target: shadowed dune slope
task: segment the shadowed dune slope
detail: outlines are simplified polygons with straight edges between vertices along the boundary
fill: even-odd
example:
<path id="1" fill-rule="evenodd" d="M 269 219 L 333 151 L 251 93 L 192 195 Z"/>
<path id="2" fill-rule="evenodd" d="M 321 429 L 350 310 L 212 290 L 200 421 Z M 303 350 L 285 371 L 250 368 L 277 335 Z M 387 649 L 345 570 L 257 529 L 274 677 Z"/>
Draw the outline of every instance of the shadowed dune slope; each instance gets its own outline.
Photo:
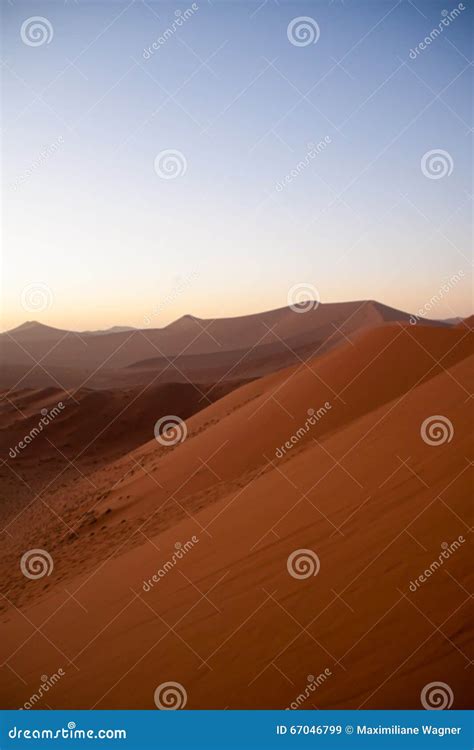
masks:
<path id="1" fill-rule="evenodd" d="M 173 383 L 148 388 L 116 389 L 111 391 L 84 389 L 75 392 L 71 395 L 59 389 L 26 390 L 10 395 L 8 400 L 2 404 L 2 427 L 0 431 L 0 452 L 8 460 L 8 448 L 15 445 L 37 426 L 42 416 L 53 413 L 49 423 L 28 446 L 23 452 L 17 452 L 16 463 L 54 456 L 58 450 L 65 453 L 71 459 L 80 454 L 83 458 L 103 462 L 129 451 L 152 438 L 155 424 L 160 417 L 170 414 L 186 419 L 212 401 L 223 396 L 239 384 L 205 385 L 201 387 L 190 383 Z"/>
<path id="2" fill-rule="evenodd" d="M 173 383 L 164 385 L 126 389 L 102 390 L 80 389 L 71 395 L 57 388 L 19 390 L 10 394 L 1 402 L 0 453 L 0 485 L 2 489 L 3 501 L 0 507 L 0 519 L 2 523 L 8 522 L 18 514 L 26 502 L 30 502 L 38 492 L 43 496 L 52 494 L 60 483 L 63 488 L 69 483 L 84 482 L 90 488 L 96 484 L 87 476 L 153 438 L 155 425 L 159 419 L 172 415 L 184 420 L 240 384 L 236 382 L 200 386 L 189 383 Z"/>

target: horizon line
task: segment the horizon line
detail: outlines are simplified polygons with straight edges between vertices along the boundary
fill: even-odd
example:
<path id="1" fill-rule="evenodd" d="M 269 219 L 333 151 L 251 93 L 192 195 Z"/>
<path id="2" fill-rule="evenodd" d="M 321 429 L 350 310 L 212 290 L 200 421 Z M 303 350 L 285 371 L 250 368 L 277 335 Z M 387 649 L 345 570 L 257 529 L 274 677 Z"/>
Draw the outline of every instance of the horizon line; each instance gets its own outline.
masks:
<path id="1" fill-rule="evenodd" d="M 148 325 L 141 326 L 126 324 L 114 324 L 106 328 L 97 328 L 78 329 L 66 328 L 41 322 L 35 319 L 27 320 L 13 327 L 0 330 L 0 335 L 8 334 L 30 326 L 35 326 L 65 333 L 89 334 L 110 333 L 119 333 L 146 330 L 166 330 L 180 321 L 190 319 L 202 322 L 213 322 L 217 320 L 234 320 L 268 314 L 284 310 L 288 310 L 309 305 L 314 313 L 319 307 L 356 304 L 365 305 L 378 305 L 407 315 L 416 318 L 422 318 L 434 322 L 445 322 L 466 320 L 474 313 L 472 312 L 467 315 L 453 315 L 449 317 L 439 317 L 429 318 L 426 314 L 422 314 L 422 307 L 415 313 L 388 305 L 375 299 L 355 299 L 333 302 L 323 302 L 316 298 L 307 297 L 306 299 L 282 306 L 239 315 L 203 318 L 190 313 L 183 314 L 165 325 L 152 327 Z M 151 317 L 145 314 L 144 319 Z"/>

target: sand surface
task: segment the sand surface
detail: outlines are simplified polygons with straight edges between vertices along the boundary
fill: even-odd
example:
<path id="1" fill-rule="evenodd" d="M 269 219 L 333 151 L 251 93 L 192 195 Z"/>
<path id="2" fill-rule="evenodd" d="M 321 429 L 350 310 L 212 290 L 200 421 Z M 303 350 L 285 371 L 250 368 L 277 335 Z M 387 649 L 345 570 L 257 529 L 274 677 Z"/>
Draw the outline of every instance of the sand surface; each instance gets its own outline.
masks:
<path id="1" fill-rule="evenodd" d="M 104 413 L 110 422 L 120 391 L 77 393 L 90 419 L 58 417 L 54 440 L 71 442 L 74 477 L 46 484 L 41 468 L 44 446 L 29 454 L 30 467 L 37 467 L 38 497 L 3 503 L 3 600 L 0 627 L 3 707 L 18 708 L 37 691 L 43 678 L 64 670 L 64 675 L 40 700 L 37 708 L 154 708 L 154 690 L 164 681 L 180 682 L 187 694 L 187 708 L 284 708 L 292 704 L 305 708 L 419 708 L 421 690 L 428 682 L 445 681 L 453 692 L 455 709 L 467 707 L 472 671 L 472 568 L 469 551 L 472 525 L 472 334 L 467 326 L 410 326 L 406 321 L 377 322 L 359 327 L 335 347 L 226 392 L 199 388 L 213 403 L 209 403 L 191 386 L 173 385 L 132 406 L 122 426 L 110 426 L 95 440 Z M 35 414 L 58 399 L 58 391 L 22 391 L 8 397 L 23 411 L 4 407 L 2 423 L 16 435 Z M 153 439 L 153 424 L 164 409 L 181 415 L 186 424 L 187 439 L 169 447 Z M 20 570 L 21 555 L 32 547 L 47 550 L 55 564 L 50 575 L 31 581 Z M 298 577 L 288 560 L 301 549 L 310 561 L 310 575 Z M 81 463 L 79 453 L 92 439 L 97 463 Z M 441 439 L 422 424 L 442 419 Z M 11 466 L 3 465 L 4 487 L 11 488 Z M 420 584 L 413 584 L 434 561 L 441 561 Z M 194 321 L 177 321 L 179 334 Z M 282 331 L 291 323 L 281 316 Z"/>

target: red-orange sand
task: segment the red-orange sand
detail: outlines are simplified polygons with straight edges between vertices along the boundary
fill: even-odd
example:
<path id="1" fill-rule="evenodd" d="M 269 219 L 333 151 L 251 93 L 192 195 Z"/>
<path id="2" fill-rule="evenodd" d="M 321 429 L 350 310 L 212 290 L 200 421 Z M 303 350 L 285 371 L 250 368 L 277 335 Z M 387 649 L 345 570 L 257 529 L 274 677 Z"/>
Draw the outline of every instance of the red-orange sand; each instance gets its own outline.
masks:
<path id="1" fill-rule="evenodd" d="M 445 682 L 453 693 L 453 708 L 467 708 L 472 677 L 472 567 L 470 560 L 472 473 L 472 336 L 467 327 L 420 327 L 398 322 L 364 327 L 331 350 L 237 388 L 186 420 L 187 439 L 169 448 L 152 438 L 156 414 L 150 415 L 150 439 L 62 486 L 54 485 L 31 504 L 4 512 L 3 605 L 0 626 L 2 675 L 1 706 L 19 708 L 36 692 L 44 676 L 65 672 L 35 708 L 155 708 L 154 691 L 162 682 L 178 681 L 188 694 L 186 708 L 285 708 L 304 695 L 300 708 L 420 708 L 420 692 L 428 682 Z M 47 550 L 55 563 L 51 575 L 31 581 L 20 570 L 21 555 L 32 547 Z M 304 549 L 315 574 L 299 578 L 289 573 L 288 558 Z M 419 577 L 448 549 L 443 561 L 419 584 Z M 423 424 L 442 421 L 441 437 Z M 84 436 L 72 436 L 78 454 Z M 305 688 L 324 672 L 315 690 Z"/>

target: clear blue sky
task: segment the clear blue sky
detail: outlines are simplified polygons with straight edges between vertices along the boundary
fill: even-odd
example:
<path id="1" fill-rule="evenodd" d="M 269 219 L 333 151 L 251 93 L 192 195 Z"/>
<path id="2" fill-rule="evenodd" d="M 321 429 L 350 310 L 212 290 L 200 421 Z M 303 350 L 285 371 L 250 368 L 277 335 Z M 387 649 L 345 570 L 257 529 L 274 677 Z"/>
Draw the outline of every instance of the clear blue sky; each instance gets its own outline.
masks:
<path id="1" fill-rule="evenodd" d="M 422 307 L 453 274 L 464 274 L 432 312 L 432 318 L 470 314 L 472 94 L 472 2 L 465 0 L 464 9 L 419 54 L 413 51 L 458 4 L 434 0 L 337 0 L 244 2 L 198 0 L 188 18 L 151 54 L 144 54 L 192 3 L 43 1 L 4 3 L 3 14 L 4 320 L 3 329 L 33 318 L 55 326 L 82 329 L 120 324 L 138 325 L 152 312 L 154 325 L 162 325 L 187 312 L 204 318 L 240 314 L 286 305 L 288 289 L 302 282 L 316 287 L 323 301 L 372 298 L 413 312 Z M 317 22 L 317 41 L 301 47 L 289 42 L 288 24 L 303 15 Z M 181 152 L 185 174 L 165 180 L 155 170 L 155 156 L 167 149 Z M 22 40 L 21 25 L 32 16 L 40 16 L 49 42 L 33 46 Z M 422 172 L 422 156 L 440 148 L 442 177 L 436 180 Z M 25 291 L 38 286 L 47 303 L 25 307 Z M 308 145 L 325 140 L 325 147 L 310 159 Z"/>

